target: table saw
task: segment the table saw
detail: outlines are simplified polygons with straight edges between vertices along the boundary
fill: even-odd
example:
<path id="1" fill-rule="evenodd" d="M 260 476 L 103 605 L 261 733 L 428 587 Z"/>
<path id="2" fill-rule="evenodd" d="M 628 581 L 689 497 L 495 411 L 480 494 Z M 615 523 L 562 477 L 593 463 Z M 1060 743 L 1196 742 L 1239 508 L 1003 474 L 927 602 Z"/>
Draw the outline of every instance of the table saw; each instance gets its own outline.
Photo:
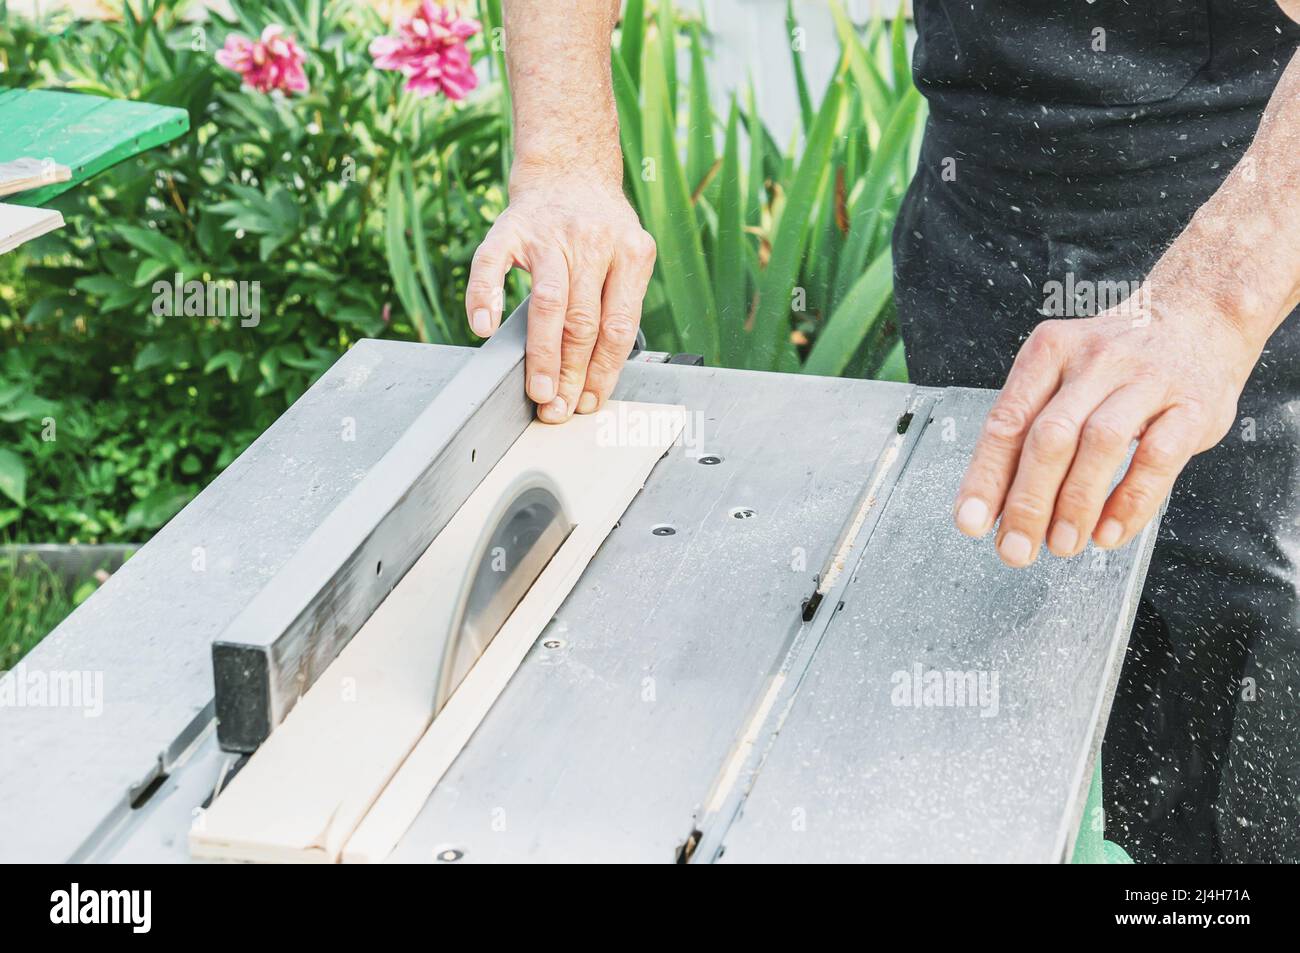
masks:
<path id="1" fill-rule="evenodd" d="M 628 358 L 616 399 L 686 407 L 688 428 L 661 459 L 390 852 L 390 862 L 1068 861 L 1079 835 L 1099 748 L 1156 529 L 1154 523 L 1127 547 L 1013 570 L 1001 565 L 989 540 L 969 540 L 953 529 L 949 507 L 994 392 L 712 368 L 642 350 Z M 338 653 L 527 424 L 521 364 L 524 314 L 516 314 L 483 349 L 361 340 L 237 460 L 21 663 L 29 673 L 102 673 L 102 703 L 94 713 L 76 706 L 14 705 L 0 713 L 0 860 L 186 862 L 190 827 Z"/>

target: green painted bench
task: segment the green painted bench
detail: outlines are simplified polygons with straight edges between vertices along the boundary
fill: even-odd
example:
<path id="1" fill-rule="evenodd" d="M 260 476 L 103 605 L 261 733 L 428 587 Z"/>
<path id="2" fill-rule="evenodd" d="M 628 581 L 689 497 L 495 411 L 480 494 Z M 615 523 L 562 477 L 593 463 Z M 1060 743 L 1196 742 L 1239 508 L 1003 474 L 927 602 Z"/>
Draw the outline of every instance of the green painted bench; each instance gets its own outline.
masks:
<path id="1" fill-rule="evenodd" d="M 180 108 L 59 91 L 8 89 L 0 92 L 0 164 L 25 158 L 48 159 L 71 170 L 68 181 L 55 182 L 6 198 L 9 203 L 38 206 L 114 164 L 179 137 L 190 128 L 188 113 Z"/>

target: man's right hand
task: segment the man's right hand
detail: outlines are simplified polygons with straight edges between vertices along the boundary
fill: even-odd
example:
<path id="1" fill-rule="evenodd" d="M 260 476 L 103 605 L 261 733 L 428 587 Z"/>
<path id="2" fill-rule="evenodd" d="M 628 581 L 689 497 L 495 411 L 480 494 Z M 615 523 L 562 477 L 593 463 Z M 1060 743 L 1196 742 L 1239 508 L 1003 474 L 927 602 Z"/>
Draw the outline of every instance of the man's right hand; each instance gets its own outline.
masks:
<path id="1" fill-rule="evenodd" d="M 474 256 L 467 288 L 466 310 L 472 330 L 481 337 L 491 336 L 501 322 L 505 275 L 516 265 L 532 275 L 526 354 L 526 388 L 529 397 L 538 404 L 538 418 L 547 423 L 562 423 L 574 413 L 593 413 L 608 399 L 637 334 L 642 303 L 654 266 L 655 245 L 621 191 L 621 182 L 602 182 L 600 177 L 522 168 L 518 164 L 511 174 L 509 206 L 496 221 Z"/>

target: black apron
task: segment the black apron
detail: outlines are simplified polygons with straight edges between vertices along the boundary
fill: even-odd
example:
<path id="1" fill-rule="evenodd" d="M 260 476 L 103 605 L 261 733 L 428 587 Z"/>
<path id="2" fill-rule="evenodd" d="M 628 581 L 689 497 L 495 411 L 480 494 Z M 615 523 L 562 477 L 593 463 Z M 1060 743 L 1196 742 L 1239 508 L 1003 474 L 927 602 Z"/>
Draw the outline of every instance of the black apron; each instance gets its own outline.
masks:
<path id="1" fill-rule="evenodd" d="M 1039 320 L 1086 315 L 1099 288 L 1129 287 L 1143 277 L 1243 155 L 1279 78 L 1300 44 L 1300 28 L 1270 0 L 916 0 L 915 80 L 931 108 L 919 165 L 894 232 L 896 300 L 911 378 L 920 385 L 1000 387 L 1020 346 Z M 1144 861 L 1300 861 L 1300 578 L 1300 313 L 1273 336 L 1240 401 L 1238 426 L 1213 450 L 1194 458 L 1178 482 L 1162 527 L 1111 715 L 1103 753 L 1107 835 Z M 1049 281 L 1082 295 L 1063 310 L 1047 294 Z"/>

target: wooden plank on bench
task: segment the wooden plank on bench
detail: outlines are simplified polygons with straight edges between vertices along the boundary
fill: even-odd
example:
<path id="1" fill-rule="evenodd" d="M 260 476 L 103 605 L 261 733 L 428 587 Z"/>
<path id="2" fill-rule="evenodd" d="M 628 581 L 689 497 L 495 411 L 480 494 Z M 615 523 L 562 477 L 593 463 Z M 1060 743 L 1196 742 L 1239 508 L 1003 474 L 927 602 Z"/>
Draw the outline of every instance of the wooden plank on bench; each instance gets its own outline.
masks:
<path id="1" fill-rule="evenodd" d="M 39 159 L 27 156 L 0 163 L 0 197 L 26 191 L 30 191 L 43 186 L 70 181 L 72 172 L 67 166 L 61 165 L 50 159 Z"/>
<path id="2" fill-rule="evenodd" d="M 0 254 L 6 253 L 29 241 L 63 226 L 64 222 L 62 215 L 57 211 L 0 203 Z"/>

